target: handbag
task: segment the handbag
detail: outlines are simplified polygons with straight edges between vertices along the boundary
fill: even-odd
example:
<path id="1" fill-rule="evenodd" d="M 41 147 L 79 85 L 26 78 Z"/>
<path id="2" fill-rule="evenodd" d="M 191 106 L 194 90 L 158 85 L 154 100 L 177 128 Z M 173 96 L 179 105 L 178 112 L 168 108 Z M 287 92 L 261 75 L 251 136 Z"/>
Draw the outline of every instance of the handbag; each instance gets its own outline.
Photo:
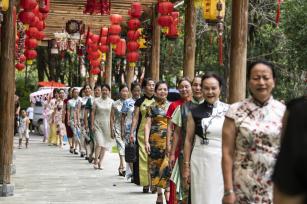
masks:
<path id="1" fill-rule="evenodd" d="M 132 143 L 129 143 L 125 145 L 125 160 L 127 163 L 131 163 L 135 162 L 137 158 L 136 155 L 136 145 Z"/>

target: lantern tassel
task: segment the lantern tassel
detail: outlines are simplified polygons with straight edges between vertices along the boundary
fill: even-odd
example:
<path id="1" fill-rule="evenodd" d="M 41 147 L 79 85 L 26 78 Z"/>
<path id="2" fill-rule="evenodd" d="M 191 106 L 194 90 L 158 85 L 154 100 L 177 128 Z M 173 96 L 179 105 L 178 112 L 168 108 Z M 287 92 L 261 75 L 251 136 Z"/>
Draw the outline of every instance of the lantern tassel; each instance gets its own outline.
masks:
<path id="1" fill-rule="evenodd" d="M 219 35 L 219 64 L 222 65 L 223 65 L 223 37 L 221 33 Z"/>
<path id="2" fill-rule="evenodd" d="M 275 22 L 276 20 L 276 26 L 278 27 L 280 20 L 280 15 L 281 11 L 280 10 L 281 4 L 281 0 L 277 0 L 277 6 L 276 17 Z"/>

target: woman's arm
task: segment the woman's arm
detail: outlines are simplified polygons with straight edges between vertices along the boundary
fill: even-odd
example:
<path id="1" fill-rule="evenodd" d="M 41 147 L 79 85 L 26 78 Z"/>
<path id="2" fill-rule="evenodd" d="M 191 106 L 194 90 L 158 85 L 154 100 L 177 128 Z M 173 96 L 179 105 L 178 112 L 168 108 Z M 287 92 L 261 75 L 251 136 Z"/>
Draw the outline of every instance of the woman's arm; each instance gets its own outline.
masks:
<path id="1" fill-rule="evenodd" d="M 115 111 L 113 106 L 112 105 L 110 116 L 110 123 L 111 137 L 113 140 L 115 138 L 114 133 L 114 115 L 115 117 L 114 111 Z"/>
<path id="2" fill-rule="evenodd" d="M 139 113 L 140 109 L 139 107 L 135 107 L 134 109 L 132 123 L 130 134 L 130 142 L 133 142 L 134 138 L 134 133 L 137 127 L 138 122 L 139 118 Z"/>
<path id="3" fill-rule="evenodd" d="M 145 138 L 145 148 L 147 153 L 150 154 L 151 149 L 150 147 L 149 140 L 151 125 L 152 120 L 151 117 L 147 117 L 146 119 L 145 128 L 144 126 Z"/>
<path id="4" fill-rule="evenodd" d="M 121 116 L 121 136 L 123 140 L 125 137 L 125 126 L 126 116 L 127 114 L 126 113 L 122 113 Z"/>
<path id="5" fill-rule="evenodd" d="M 173 138 L 173 142 L 171 146 L 170 155 L 170 163 L 171 167 L 173 167 L 175 163 L 175 154 L 178 144 L 179 140 L 179 136 L 181 132 L 181 127 L 177 126 L 176 126 L 174 131 Z"/>
<path id="6" fill-rule="evenodd" d="M 91 114 L 91 127 L 92 131 L 95 131 L 94 123 L 95 117 L 96 106 L 94 103 L 93 106 Z"/>
<path id="7" fill-rule="evenodd" d="M 183 174 L 184 184 L 187 188 L 189 186 L 190 180 L 190 160 L 192 148 L 193 143 L 195 135 L 195 123 L 191 113 L 189 113 L 187 119 L 187 127 L 189 127 L 186 131 L 186 137 L 184 145 L 184 167 Z"/>
<path id="8" fill-rule="evenodd" d="M 222 165 L 224 184 L 224 188 L 225 194 L 223 199 L 223 203 L 228 204 L 236 203 L 235 202 L 235 195 L 233 191 L 233 164 L 235 148 L 235 140 L 237 132 L 236 129 L 234 120 L 226 117 L 223 125 L 222 134 Z"/>
<path id="9" fill-rule="evenodd" d="M 171 139 L 173 135 L 174 123 L 170 120 L 172 119 L 168 119 L 167 131 L 166 144 L 166 149 L 168 154 L 170 154 L 171 148 Z"/>
<path id="10" fill-rule="evenodd" d="M 66 107 L 66 105 L 63 101 L 62 117 L 62 122 L 65 123 Z"/>

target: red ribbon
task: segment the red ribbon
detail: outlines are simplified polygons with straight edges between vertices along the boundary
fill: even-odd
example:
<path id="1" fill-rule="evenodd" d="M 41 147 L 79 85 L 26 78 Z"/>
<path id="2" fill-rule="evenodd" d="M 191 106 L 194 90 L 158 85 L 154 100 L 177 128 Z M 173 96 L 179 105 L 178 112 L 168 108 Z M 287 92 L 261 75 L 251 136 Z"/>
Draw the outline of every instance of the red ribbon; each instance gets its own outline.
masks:
<path id="1" fill-rule="evenodd" d="M 277 8 L 276 17 L 275 22 L 276 20 L 276 26 L 278 27 L 280 20 L 280 12 L 281 14 L 280 10 L 281 4 L 281 0 L 277 0 Z"/>

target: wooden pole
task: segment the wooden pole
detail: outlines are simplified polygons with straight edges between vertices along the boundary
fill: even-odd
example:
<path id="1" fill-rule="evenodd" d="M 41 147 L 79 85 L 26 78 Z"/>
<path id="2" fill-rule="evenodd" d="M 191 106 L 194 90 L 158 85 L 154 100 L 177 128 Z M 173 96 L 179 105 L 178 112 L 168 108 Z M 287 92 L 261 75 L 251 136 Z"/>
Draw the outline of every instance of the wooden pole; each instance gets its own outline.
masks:
<path id="1" fill-rule="evenodd" d="M 13 149 L 14 125 L 14 110 L 15 70 L 14 64 L 15 52 L 15 28 L 13 16 L 14 14 L 14 0 L 9 0 L 9 8 L 7 12 L 4 12 L 4 16 L 1 31 L 1 45 L 0 68 L 0 118 L 2 119 L 0 123 L 0 196 L 13 196 L 14 187 L 11 183 L 11 168 Z"/>
<path id="2" fill-rule="evenodd" d="M 186 2 L 185 15 L 185 23 L 184 30 L 185 34 L 184 39 L 184 65 L 183 76 L 192 79 L 194 78 L 195 68 L 195 60 L 196 40 L 196 15 L 194 3 L 194 0 L 187 0 Z"/>
<path id="3" fill-rule="evenodd" d="M 232 0 L 232 20 L 231 43 L 230 66 L 229 91 L 229 98 L 228 102 L 233 103 L 241 100 L 245 98 L 246 88 L 246 68 L 247 46 L 248 24 L 248 1 L 244 0 Z"/>
<path id="4" fill-rule="evenodd" d="M 129 65 L 125 65 L 128 67 L 126 67 L 127 73 L 126 78 L 126 82 L 129 88 L 130 91 L 131 89 L 131 83 L 133 82 L 134 74 L 134 67 L 129 67 Z"/>
<path id="5" fill-rule="evenodd" d="M 107 65 L 105 70 L 106 72 L 106 85 L 107 83 L 110 87 L 111 89 L 112 81 L 112 46 L 110 43 L 110 48 L 108 53 L 107 56 Z"/>
<path id="6" fill-rule="evenodd" d="M 155 9 L 151 12 L 153 12 L 152 17 L 153 32 L 152 39 L 152 45 L 151 62 L 151 78 L 156 81 L 159 81 L 160 63 L 160 27 L 158 24 L 157 19 L 156 6 Z"/>

